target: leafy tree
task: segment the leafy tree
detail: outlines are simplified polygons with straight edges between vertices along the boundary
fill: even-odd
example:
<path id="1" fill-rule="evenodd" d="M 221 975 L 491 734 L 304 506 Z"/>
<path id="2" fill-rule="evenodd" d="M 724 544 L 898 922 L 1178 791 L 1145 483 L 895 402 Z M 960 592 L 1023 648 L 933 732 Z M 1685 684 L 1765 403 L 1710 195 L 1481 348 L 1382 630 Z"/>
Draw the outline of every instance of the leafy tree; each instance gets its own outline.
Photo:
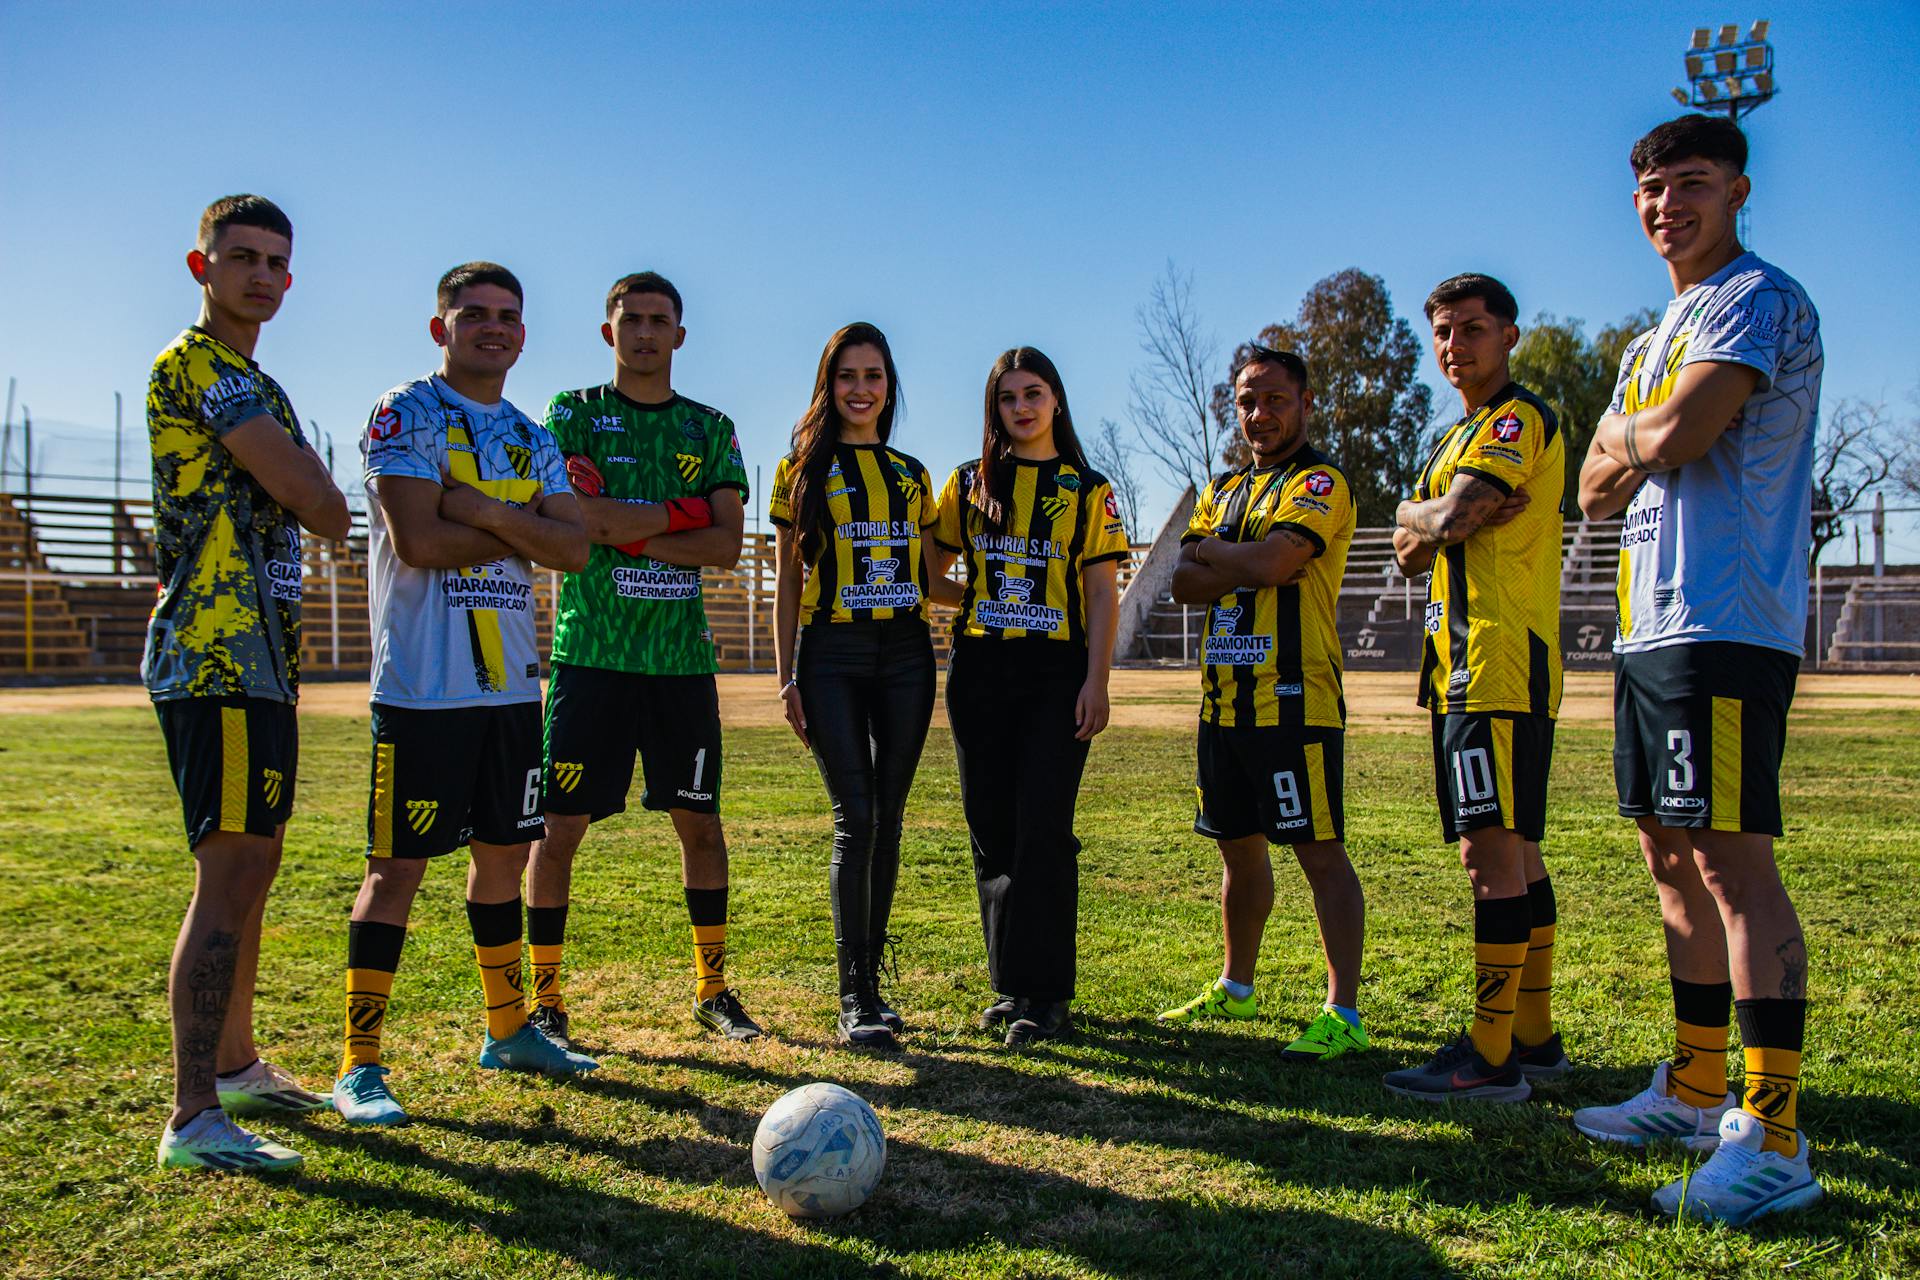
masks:
<path id="1" fill-rule="evenodd" d="M 1541 313 L 1524 329 L 1510 360 L 1513 377 L 1547 402 L 1556 415 L 1566 443 L 1566 481 L 1564 511 L 1577 519 L 1577 478 L 1599 418 L 1606 412 L 1615 386 L 1620 358 L 1631 340 L 1657 323 L 1658 313 L 1650 309 L 1637 312 L 1589 340 L 1581 320 Z"/>

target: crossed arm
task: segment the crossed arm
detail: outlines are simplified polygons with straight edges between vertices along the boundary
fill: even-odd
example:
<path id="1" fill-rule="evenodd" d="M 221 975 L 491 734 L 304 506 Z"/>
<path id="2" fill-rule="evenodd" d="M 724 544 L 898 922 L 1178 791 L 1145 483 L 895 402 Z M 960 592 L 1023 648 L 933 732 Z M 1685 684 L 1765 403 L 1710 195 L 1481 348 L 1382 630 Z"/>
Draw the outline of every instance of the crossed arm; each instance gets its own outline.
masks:
<path id="1" fill-rule="evenodd" d="M 298 443 L 280 421 L 263 413 L 237 425 L 219 441 L 280 505 L 290 511 L 304 528 L 331 541 L 348 537 L 352 519 L 344 498 L 312 445 Z"/>
<path id="2" fill-rule="evenodd" d="M 1523 488 L 1506 494 L 1498 486 L 1480 476 L 1463 472 L 1455 475 L 1446 493 L 1424 501 L 1409 499 L 1399 503 L 1392 540 L 1397 562 L 1402 572 L 1411 576 L 1428 570 L 1439 547 L 1464 541 L 1484 527 L 1497 527 L 1517 517 L 1530 504 L 1530 497 Z"/>
<path id="3" fill-rule="evenodd" d="M 459 481 L 446 484 L 418 477 L 380 476 L 373 480 L 375 498 L 383 512 L 399 559 L 412 567 L 434 569 L 456 568 L 517 554 L 545 567 L 573 573 L 585 566 L 588 546 L 582 518 L 572 493 L 545 493 L 536 507 L 518 507 L 492 498 Z"/>
<path id="4" fill-rule="evenodd" d="M 1172 583 L 1173 598 L 1180 603 L 1209 603 L 1232 591 L 1289 585 L 1299 580 L 1318 551 L 1311 539 L 1294 529 L 1280 526 L 1259 542 L 1237 543 L 1210 536 L 1183 545 Z"/>
<path id="5" fill-rule="evenodd" d="M 1739 420 L 1743 404 L 1759 383 L 1760 371 L 1745 365 L 1706 361 L 1681 367 L 1672 391 L 1662 403 L 1627 414 L 1607 413 L 1596 428 L 1579 480 L 1579 505 L 1589 518 L 1604 519 L 1620 514 L 1647 475 L 1668 472 L 1705 455 L 1722 434 Z"/>

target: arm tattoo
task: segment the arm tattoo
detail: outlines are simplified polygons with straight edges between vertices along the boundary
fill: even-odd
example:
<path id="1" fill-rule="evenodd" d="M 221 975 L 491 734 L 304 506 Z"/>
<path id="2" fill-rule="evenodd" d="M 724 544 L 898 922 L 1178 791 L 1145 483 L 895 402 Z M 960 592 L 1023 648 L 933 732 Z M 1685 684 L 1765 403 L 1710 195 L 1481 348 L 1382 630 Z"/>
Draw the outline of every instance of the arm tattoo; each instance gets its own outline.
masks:
<path id="1" fill-rule="evenodd" d="M 1803 941 L 1799 935 L 1795 935 L 1776 948 L 1776 955 L 1782 964 L 1783 972 L 1779 990 L 1780 998 L 1800 1000 L 1805 999 L 1807 958 Z"/>
<path id="2" fill-rule="evenodd" d="M 181 1067 L 190 1089 L 211 1092 L 215 1087 L 216 1055 L 227 1012 L 237 962 L 239 935 L 215 930 L 208 934 L 188 973 L 190 1008 L 187 1025 L 181 1029 Z"/>
<path id="3" fill-rule="evenodd" d="M 1402 526 L 1428 543 L 1441 544 L 1461 541 L 1472 535 L 1507 498 L 1498 487 L 1477 476 L 1469 474 L 1460 477 L 1443 497 L 1411 504 Z"/>
<path id="4" fill-rule="evenodd" d="M 1636 410 L 1628 416 L 1623 432 L 1625 450 L 1628 456 L 1629 465 L 1632 470 L 1640 472 L 1647 472 L 1651 470 L 1640 456 L 1636 442 L 1637 423 L 1640 411 Z"/>

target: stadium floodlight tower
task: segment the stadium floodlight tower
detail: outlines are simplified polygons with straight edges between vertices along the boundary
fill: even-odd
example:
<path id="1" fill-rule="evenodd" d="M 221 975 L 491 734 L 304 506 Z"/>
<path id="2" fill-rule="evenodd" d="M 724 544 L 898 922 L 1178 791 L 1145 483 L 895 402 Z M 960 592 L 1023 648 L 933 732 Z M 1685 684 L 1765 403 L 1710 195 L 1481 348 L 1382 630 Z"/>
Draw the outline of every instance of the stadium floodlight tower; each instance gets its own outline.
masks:
<path id="1" fill-rule="evenodd" d="M 1773 47 L 1768 39 L 1770 21 L 1755 20 L 1742 41 L 1738 23 L 1725 23 L 1716 31 L 1706 27 L 1694 28 L 1684 59 L 1689 87 L 1670 90 L 1679 105 L 1707 113 L 1724 113 L 1736 123 L 1777 95 Z M 1748 211 L 1744 208 L 1740 211 L 1738 233 L 1743 244 L 1751 245 Z"/>

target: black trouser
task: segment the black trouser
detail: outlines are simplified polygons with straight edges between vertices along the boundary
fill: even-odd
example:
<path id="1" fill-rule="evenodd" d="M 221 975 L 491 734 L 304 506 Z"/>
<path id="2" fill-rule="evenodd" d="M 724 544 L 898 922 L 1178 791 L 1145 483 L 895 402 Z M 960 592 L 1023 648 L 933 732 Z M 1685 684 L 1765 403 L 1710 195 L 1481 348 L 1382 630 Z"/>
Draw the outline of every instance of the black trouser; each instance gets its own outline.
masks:
<path id="1" fill-rule="evenodd" d="M 802 629 L 795 672 L 812 749 L 831 801 L 835 821 L 829 890 L 844 989 L 848 980 L 848 959 L 867 960 L 886 932 L 897 877 L 904 808 L 928 730 L 935 688 L 935 665 L 927 623 L 919 618 L 816 624 Z"/>
<path id="2" fill-rule="evenodd" d="M 998 993 L 1042 1001 L 1072 999 L 1075 983 L 1079 840 L 1073 834 L 1074 807 L 1090 744 L 1075 739 L 1074 705 L 1087 673 L 1087 649 L 1067 642 L 1039 639 L 1000 640 L 959 638 L 948 669 L 947 704 L 958 757 L 964 810 L 970 833 L 991 983 Z"/>

